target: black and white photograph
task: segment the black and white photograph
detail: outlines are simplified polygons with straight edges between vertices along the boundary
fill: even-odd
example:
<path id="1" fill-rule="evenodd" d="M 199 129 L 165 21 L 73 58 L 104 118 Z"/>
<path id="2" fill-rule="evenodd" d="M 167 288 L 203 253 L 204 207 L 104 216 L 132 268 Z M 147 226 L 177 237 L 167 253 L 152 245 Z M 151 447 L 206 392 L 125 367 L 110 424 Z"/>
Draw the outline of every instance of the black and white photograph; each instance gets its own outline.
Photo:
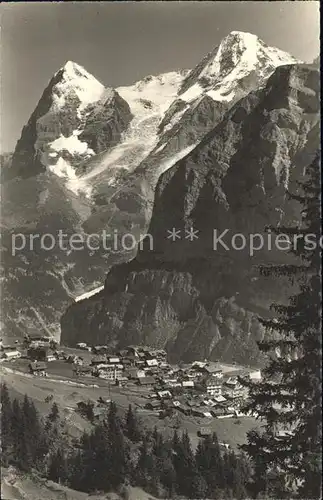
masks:
<path id="1" fill-rule="evenodd" d="M 321 197 L 320 6 L 319 1 L 120 1 L 4 2 L 0 4 L 1 26 L 0 145 L 1 163 L 0 360 L 1 392 L 1 500 L 320 500 L 322 496 L 322 323 L 321 260 L 323 247 Z"/>

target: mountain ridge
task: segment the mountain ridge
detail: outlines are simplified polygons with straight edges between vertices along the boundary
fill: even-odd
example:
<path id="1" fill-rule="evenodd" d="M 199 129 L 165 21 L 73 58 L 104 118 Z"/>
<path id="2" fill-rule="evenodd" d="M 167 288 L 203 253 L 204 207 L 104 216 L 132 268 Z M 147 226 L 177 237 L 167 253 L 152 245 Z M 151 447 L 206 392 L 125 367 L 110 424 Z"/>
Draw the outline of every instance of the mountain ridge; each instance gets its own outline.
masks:
<path id="1" fill-rule="evenodd" d="M 14 257 L 10 256 L 10 239 L 12 230 L 28 236 L 30 232 L 54 232 L 59 228 L 70 234 L 79 233 L 85 236 L 105 229 L 112 234 L 117 230 L 119 239 L 130 231 L 138 241 L 147 230 L 155 200 L 155 191 L 159 176 L 179 162 L 184 161 L 204 142 L 240 99 L 264 86 L 268 75 L 274 68 L 270 67 L 265 76 L 254 74 L 242 82 L 235 82 L 237 96 L 230 101 L 216 100 L 205 92 L 191 102 L 181 101 L 179 91 L 184 82 L 194 70 L 181 70 L 143 78 L 132 85 L 108 90 L 95 83 L 97 94 L 83 100 L 84 109 L 79 110 L 80 103 L 73 93 L 63 113 L 54 113 L 50 120 L 40 121 L 42 135 L 38 137 L 37 116 L 23 142 L 15 151 L 15 159 L 5 171 L 11 170 L 11 174 L 5 183 L 3 209 L 5 234 L 3 239 L 4 255 L 3 285 L 6 311 L 2 330 L 18 337 L 23 329 L 30 332 L 47 324 L 52 334 L 59 338 L 61 313 L 76 299 L 103 285 L 106 273 L 116 264 L 131 260 L 137 251 L 110 252 L 102 251 L 62 252 L 56 249 L 46 253 L 21 252 Z M 92 76 L 78 64 L 68 60 L 65 70 L 71 78 L 80 78 L 77 72 L 81 72 L 82 86 Z M 244 120 L 244 109 L 237 111 L 236 119 Z M 61 132 L 64 127 L 68 129 L 63 139 Z M 86 156 L 91 149 L 99 154 Z M 55 170 L 58 160 L 62 163 L 61 168 Z M 25 171 L 25 177 L 20 179 L 21 169 Z M 78 149 L 81 143 L 85 146 L 81 153 Z M 80 312 L 85 304 L 79 301 Z M 54 163 L 48 169 L 47 161 Z"/>

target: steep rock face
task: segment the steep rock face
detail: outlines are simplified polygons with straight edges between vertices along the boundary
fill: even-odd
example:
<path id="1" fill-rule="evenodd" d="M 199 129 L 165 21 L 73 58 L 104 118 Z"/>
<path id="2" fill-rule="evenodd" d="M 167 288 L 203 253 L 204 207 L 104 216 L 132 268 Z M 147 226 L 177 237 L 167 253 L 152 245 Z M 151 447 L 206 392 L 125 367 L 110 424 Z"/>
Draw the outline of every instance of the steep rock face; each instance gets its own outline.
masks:
<path id="1" fill-rule="evenodd" d="M 2 159 L 1 170 L 2 211 L 1 216 L 1 282 L 3 302 L 1 336 L 8 344 L 25 334 L 40 330 L 59 338 L 61 313 L 78 297 L 104 283 L 105 276 L 111 265 L 131 259 L 136 252 L 115 246 L 112 238 L 107 242 L 110 250 L 103 246 L 100 236 L 103 230 L 112 235 L 117 229 L 119 239 L 129 230 L 138 240 L 148 219 L 140 184 L 131 192 L 127 192 L 127 179 L 117 187 L 113 178 L 123 170 L 132 169 L 147 153 L 155 142 L 158 125 L 165 108 L 172 102 L 183 79 L 188 72 L 175 72 L 145 79 L 129 87 L 122 87 L 116 91 L 106 89 L 82 68 L 72 63 L 54 77 L 31 118 L 17 146 L 14 161 Z M 98 234 L 98 238 L 91 239 L 93 246 L 99 245 L 97 250 L 93 251 L 85 245 L 81 249 L 71 250 L 67 240 L 73 233 L 85 241 L 88 235 Z M 42 249 L 39 237 L 47 233 L 54 237 L 56 245 L 50 250 Z M 93 161 L 84 163 L 84 158 L 92 148 L 102 152 L 91 157 Z M 65 250 L 59 247 L 58 231 L 65 233 Z M 39 121 L 42 129 L 44 122 L 49 124 L 46 133 L 37 133 Z M 30 237 L 38 234 L 33 250 L 29 248 Z M 13 256 L 14 232 L 17 236 L 16 243 L 19 248 Z M 130 106 L 131 122 L 127 127 L 129 116 L 127 100 Z M 41 148 L 36 152 L 34 146 L 36 140 Z M 51 245 L 49 237 L 46 237 L 46 247 Z M 24 237 L 27 245 L 20 247 Z M 63 124 L 66 137 L 61 134 Z M 28 138 L 28 134 L 35 134 L 34 138 Z M 80 99 L 75 99 L 75 93 L 79 94 Z M 88 172 L 85 166 L 91 164 Z"/>
<path id="2" fill-rule="evenodd" d="M 193 148 L 201 139 L 221 121 L 225 113 L 240 99 L 252 91 L 263 87 L 275 68 L 285 64 L 297 63 L 296 59 L 290 55 L 276 48 L 268 46 L 256 36 L 249 33 L 239 32 L 232 32 L 221 41 L 220 45 L 208 54 L 184 79 L 178 93 L 177 98 L 169 108 L 159 126 L 160 138 L 155 148 L 139 167 L 136 172 L 144 172 L 154 187 L 157 178 L 170 166 L 166 160 L 173 156 L 175 152 L 183 151 L 187 154 L 189 147 Z"/>
<path id="3" fill-rule="evenodd" d="M 292 291 L 287 281 L 260 277 L 256 266 L 261 263 L 290 261 L 290 255 L 266 243 L 264 248 L 250 255 L 250 235 L 258 233 L 267 241 L 266 226 L 290 224 L 300 220 L 300 206 L 286 197 L 286 189 L 295 190 L 319 145 L 319 72 L 305 65 L 290 65 L 277 68 L 263 90 L 253 92 L 235 104 L 222 120 L 201 142 L 193 151 L 162 175 L 158 183 L 154 208 L 149 230 L 153 240 L 153 250 L 148 237 L 144 249 L 129 263 L 114 267 L 107 276 L 105 288 L 100 294 L 69 308 L 62 319 L 62 342 L 72 344 L 81 340 L 122 345 L 135 341 L 166 347 L 172 359 L 191 359 L 204 357 L 255 364 L 260 362 L 256 341 L 264 337 L 264 331 L 257 319 L 258 314 L 269 315 L 269 306 L 273 301 L 286 300 Z M 246 238 L 247 246 L 243 249 L 235 249 L 232 238 L 235 233 L 242 235 L 234 243 L 240 248 L 242 237 Z M 223 241 L 226 247 L 219 243 L 215 246 L 214 229 L 220 234 L 227 229 Z M 169 238 L 172 227 L 181 232 L 174 242 Z M 189 238 L 191 228 L 197 231 L 197 238 Z"/>
<path id="4" fill-rule="evenodd" d="M 83 68 L 75 63 L 70 61 L 57 72 L 47 86 L 35 110 L 23 130 L 14 152 L 10 178 L 21 176 L 25 178 L 49 170 L 62 177 L 75 175 L 73 167 L 92 155 L 99 153 L 120 138 L 121 133 L 128 125 L 132 117 L 128 104 L 113 89 L 107 89 Z"/>

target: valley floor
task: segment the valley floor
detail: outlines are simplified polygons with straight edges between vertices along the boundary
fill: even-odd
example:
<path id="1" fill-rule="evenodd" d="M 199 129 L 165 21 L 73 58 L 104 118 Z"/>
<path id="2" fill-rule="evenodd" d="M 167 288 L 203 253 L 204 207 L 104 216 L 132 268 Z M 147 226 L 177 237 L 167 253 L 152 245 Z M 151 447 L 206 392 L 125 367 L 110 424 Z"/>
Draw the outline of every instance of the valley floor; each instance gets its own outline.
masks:
<path id="1" fill-rule="evenodd" d="M 80 436 L 83 431 L 91 428 L 91 424 L 76 412 L 78 401 L 91 401 L 95 404 L 99 398 L 115 400 L 121 414 L 127 409 L 130 403 L 137 410 L 138 414 L 144 425 L 150 428 L 155 426 L 166 435 L 172 435 L 175 428 L 188 430 L 194 449 L 198 442 L 197 432 L 202 427 L 208 427 L 217 433 L 219 441 L 227 443 L 233 448 L 245 442 L 246 434 L 250 429 L 259 427 L 261 424 L 254 417 L 228 418 L 230 419 L 204 418 L 183 415 L 177 411 L 174 417 L 159 418 L 157 413 L 143 408 L 149 400 L 151 389 L 134 385 L 125 387 L 120 387 L 110 384 L 106 380 L 94 377 L 78 377 L 73 374 L 73 365 L 62 361 L 56 361 L 48 363 L 48 377 L 36 377 L 28 373 L 28 360 L 20 359 L 10 363 L 6 362 L 0 365 L 2 381 L 6 383 L 11 395 L 20 399 L 26 394 L 32 399 L 41 414 L 47 414 L 55 401 L 67 422 L 70 435 L 76 437 Z M 48 396 L 54 396 L 50 402 L 44 402 Z"/>

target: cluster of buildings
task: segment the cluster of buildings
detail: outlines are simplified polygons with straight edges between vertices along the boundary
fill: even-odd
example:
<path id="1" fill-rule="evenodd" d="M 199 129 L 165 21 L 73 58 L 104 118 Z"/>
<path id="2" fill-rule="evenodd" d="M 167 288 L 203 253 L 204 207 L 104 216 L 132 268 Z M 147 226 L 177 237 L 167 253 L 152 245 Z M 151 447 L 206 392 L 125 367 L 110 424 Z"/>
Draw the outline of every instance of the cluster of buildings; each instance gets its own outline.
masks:
<path id="1" fill-rule="evenodd" d="M 129 386 L 136 384 L 139 388 L 143 389 L 142 393 L 149 401 L 144 405 L 147 410 L 159 412 L 160 415 L 167 415 L 176 410 L 186 415 L 192 415 L 198 417 L 210 417 L 225 418 L 235 416 L 243 416 L 241 409 L 244 405 L 248 396 L 248 388 L 241 383 L 242 379 L 261 380 L 261 370 L 244 368 L 224 372 L 219 363 L 196 361 L 190 364 L 179 366 L 171 366 L 167 361 L 166 351 L 143 346 L 131 346 L 118 352 L 112 356 L 104 346 L 97 346 L 95 350 L 96 354 L 88 365 L 80 364 L 74 366 L 75 373 L 80 376 L 96 376 L 108 380 L 116 385 Z"/>
<path id="2" fill-rule="evenodd" d="M 210 417 L 225 418 L 233 416 L 243 416 L 242 410 L 248 397 L 248 388 L 242 383 L 242 379 L 261 380 L 261 371 L 255 369 L 231 367 L 231 371 L 218 363 L 203 361 L 196 361 L 192 363 L 178 366 L 170 365 L 167 360 L 167 354 L 165 350 L 144 346 L 130 346 L 112 354 L 110 349 L 106 346 L 88 346 L 84 343 L 79 343 L 77 353 L 68 355 L 63 351 L 58 349 L 53 339 L 41 336 L 27 337 L 24 342 L 29 361 L 29 370 L 33 375 L 46 376 L 47 372 L 46 362 L 57 360 L 62 360 L 71 364 L 75 375 L 79 377 L 97 377 L 107 380 L 113 385 L 132 386 L 136 385 L 141 395 L 148 400 L 144 407 L 149 410 L 165 416 L 177 411 L 187 415 L 210 418 Z M 2 347 L 2 355 L 8 359 L 22 356 L 18 349 L 6 348 Z M 83 356 L 81 350 L 88 351 Z"/>
<path id="3" fill-rule="evenodd" d="M 150 395 L 150 400 L 146 405 L 147 409 L 160 412 L 161 416 L 168 413 L 170 409 L 174 409 L 186 415 L 204 418 L 226 418 L 236 416 L 246 416 L 242 411 L 248 397 L 248 388 L 242 383 L 243 379 L 261 380 L 261 371 L 245 368 L 224 372 L 218 363 L 197 361 L 184 367 L 173 368 L 167 377 L 160 377 L 155 392 Z M 164 391 L 159 391 L 161 386 Z"/>
<path id="4" fill-rule="evenodd" d="M 95 355 L 89 364 L 75 362 L 74 372 L 78 375 L 85 376 L 96 376 L 110 381 L 119 385 L 125 385 L 130 381 L 138 383 L 140 385 L 154 385 L 156 381 L 156 377 L 160 371 L 168 367 L 166 351 L 142 346 L 130 346 L 125 349 L 119 351 L 112 355 L 105 346 L 96 346 L 90 349 Z M 78 345 L 79 348 L 87 349 L 86 344 Z"/>

